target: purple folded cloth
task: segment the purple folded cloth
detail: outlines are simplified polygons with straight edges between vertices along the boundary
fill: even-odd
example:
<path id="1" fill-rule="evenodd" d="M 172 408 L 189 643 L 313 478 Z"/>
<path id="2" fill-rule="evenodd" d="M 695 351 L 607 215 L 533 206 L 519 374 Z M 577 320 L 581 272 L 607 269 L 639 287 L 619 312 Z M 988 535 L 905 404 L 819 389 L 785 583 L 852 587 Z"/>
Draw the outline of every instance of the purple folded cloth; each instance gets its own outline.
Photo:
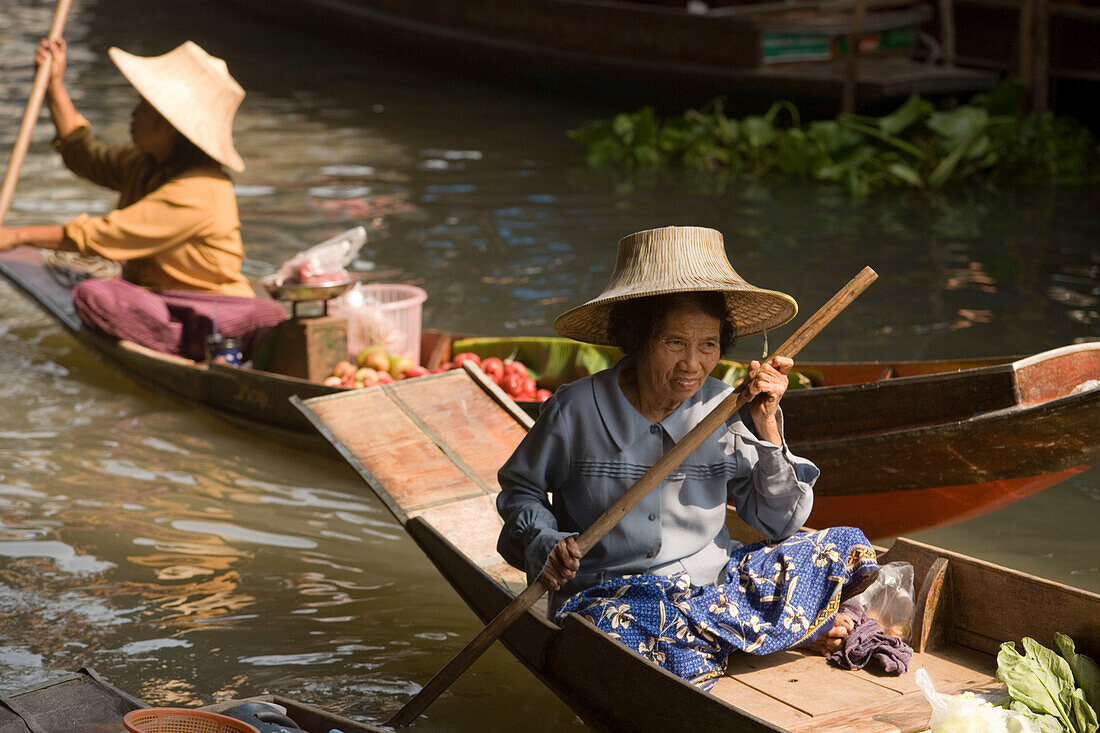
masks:
<path id="1" fill-rule="evenodd" d="M 904 674 L 907 670 L 908 664 L 913 652 L 912 648 L 898 638 L 888 635 L 876 621 L 866 615 L 858 605 L 851 603 L 844 603 L 839 610 L 854 620 L 854 627 L 844 639 L 841 648 L 828 656 L 828 660 L 843 669 L 860 669 L 873 662 L 889 674 Z"/>

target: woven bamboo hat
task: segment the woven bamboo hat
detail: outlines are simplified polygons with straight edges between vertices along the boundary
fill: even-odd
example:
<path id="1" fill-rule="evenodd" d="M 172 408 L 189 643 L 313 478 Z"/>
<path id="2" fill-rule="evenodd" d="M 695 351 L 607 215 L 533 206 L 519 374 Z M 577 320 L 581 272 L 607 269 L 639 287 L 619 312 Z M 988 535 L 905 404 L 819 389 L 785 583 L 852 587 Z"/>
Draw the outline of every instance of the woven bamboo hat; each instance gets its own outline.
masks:
<path id="1" fill-rule="evenodd" d="M 791 320 L 797 312 L 796 300 L 786 294 L 753 286 L 738 275 L 726 256 L 722 234 L 714 229 L 698 227 L 666 227 L 642 231 L 623 238 L 618 244 L 617 261 L 609 283 L 598 297 L 559 316 L 554 323 L 555 330 L 564 337 L 597 344 L 609 344 L 608 333 L 609 315 L 614 303 L 648 296 L 680 292 L 713 291 L 724 293 L 733 324 L 739 337 L 775 328 Z"/>
<path id="2" fill-rule="evenodd" d="M 229 73 L 225 62 L 207 53 L 195 43 L 187 41 L 168 53 L 153 57 L 136 56 L 113 46 L 108 52 L 111 59 L 134 88 L 178 131 L 215 160 L 236 172 L 244 171 L 244 162 L 233 146 L 232 125 L 235 114 L 244 96 L 244 91 Z"/>

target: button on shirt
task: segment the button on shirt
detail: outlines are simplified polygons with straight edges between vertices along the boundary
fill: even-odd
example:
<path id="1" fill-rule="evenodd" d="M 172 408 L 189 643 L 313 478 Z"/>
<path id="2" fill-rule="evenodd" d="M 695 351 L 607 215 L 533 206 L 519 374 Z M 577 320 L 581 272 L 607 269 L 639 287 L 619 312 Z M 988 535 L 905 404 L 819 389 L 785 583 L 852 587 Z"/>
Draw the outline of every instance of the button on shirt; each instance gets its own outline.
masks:
<path id="1" fill-rule="evenodd" d="M 658 424 L 651 423 L 628 402 L 618 383 L 625 359 L 612 368 L 560 388 L 544 405 L 539 419 L 497 475 L 502 490 L 496 504 L 504 522 L 497 549 L 510 564 L 527 572 L 529 581 L 536 579 L 553 548 L 564 538 L 582 532 L 730 393 L 730 386 L 709 378 L 699 391 Z M 774 540 L 790 536 L 806 521 L 812 507 L 812 485 L 819 475 L 816 465 L 756 436 L 741 414 L 734 415 L 618 524 L 582 559 L 580 573 L 566 587 L 550 596 L 551 611 L 573 593 L 612 578 L 633 573 L 670 574 L 687 571 L 695 585 L 713 584 L 738 542 L 730 540 L 725 525 L 727 498 L 734 504 L 741 518 Z"/>

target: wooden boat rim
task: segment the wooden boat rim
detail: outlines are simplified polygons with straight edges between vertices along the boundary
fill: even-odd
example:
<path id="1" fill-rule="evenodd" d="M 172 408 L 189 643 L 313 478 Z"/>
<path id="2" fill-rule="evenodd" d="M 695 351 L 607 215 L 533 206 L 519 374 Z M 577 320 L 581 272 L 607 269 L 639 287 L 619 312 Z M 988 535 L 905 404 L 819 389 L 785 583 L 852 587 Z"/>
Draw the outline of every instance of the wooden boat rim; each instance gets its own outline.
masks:
<path id="1" fill-rule="evenodd" d="M 1100 341 L 1096 341 L 1063 346 L 1018 358 L 1011 363 L 1012 367 L 1015 371 L 1019 371 L 1051 359 L 1089 351 L 1100 351 Z"/>

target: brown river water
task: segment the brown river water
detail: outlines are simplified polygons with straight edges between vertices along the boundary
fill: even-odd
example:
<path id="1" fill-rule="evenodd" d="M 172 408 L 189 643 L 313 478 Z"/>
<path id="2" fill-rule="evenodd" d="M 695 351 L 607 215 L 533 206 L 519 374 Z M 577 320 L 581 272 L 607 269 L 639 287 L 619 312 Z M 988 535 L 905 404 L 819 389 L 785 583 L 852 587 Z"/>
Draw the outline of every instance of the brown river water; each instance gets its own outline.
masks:
<path id="1" fill-rule="evenodd" d="M 249 93 L 237 119 L 236 140 L 249 170 L 236 177 L 251 277 L 269 273 L 294 252 L 362 222 L 373 232 L 357 266 L 384 281 L 414 282 L 427 290 L 426 326 L 486 334 L 548 334 L 554 315 L 596 293 L 607 279 L 618 237 L 651 226 L 698 223 L 724 231 L 734 265 L 753 283 L 791 291 L 809 314 L 866 263 L 878 269 L 881 279 L 802 353 L 813 360 L 922 359 L 1031 353 L 1098 336 L 1100 192 L 1094 189 L 975 190 L 933 197 L 888 193 L 857 203 L 840 191 L 788 183 L 702 180 L 675 174 L 633 180 L 585 171 L 564 131 L 616 108 L 559 90 L 504 86 L 442 66 L 417 67 L 359 44 L 301 35 L 217 3 L 78 0 L 69 21 L 69 84 L 77 105 L 105 139 L 124 140 L 135 95 L 106 57 L 111 44 L 139 54 L 161 54 L 189 37 L 224 59 Z M 0 693 L 86 665 L 154 704 L 198 705 L 225 696 L 277 691 L 372 721 L 384 720 L 457 651 L 481 626 L 358 477 L 341 462 L 275 444 L 139 385 L 83 348 L 4 283 L 0 287 Z M 1100 468 L 981 518 L 916 534 L 916 538 L 1100 592 Z M 577 719 L 502 648 L 493 648 L 415 725 L 416 730 L 579 730 Z M 52 128 L 43 116 L 25 166 L 8 224 L 52 223 L 112 207 L 113 196 L 67 174 L 49 146 Z M 50 25 L 52 5 L 38 0 L 0 0 L 0 145 L 10 151 L 31 83 L 33 46 Z M 758 337 L 735 346 L 735 357 L 753 358 L 764 348 Z"/>

